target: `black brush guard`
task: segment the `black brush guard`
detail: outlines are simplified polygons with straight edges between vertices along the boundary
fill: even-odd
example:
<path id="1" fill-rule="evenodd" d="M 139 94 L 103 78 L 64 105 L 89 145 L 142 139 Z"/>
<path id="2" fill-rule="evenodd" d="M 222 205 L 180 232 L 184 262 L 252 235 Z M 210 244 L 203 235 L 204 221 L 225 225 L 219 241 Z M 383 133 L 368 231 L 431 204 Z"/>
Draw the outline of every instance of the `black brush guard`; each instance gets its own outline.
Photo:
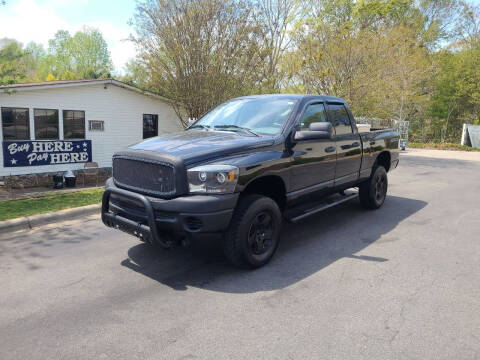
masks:
<path id="1" fill-rule="evenodd" d="M 172 240 L 164 239 L 159 235 L 157 225 L 155 221 L 155 214 L 152 206 L 149 200 L 144 196 L 140 194 L 116 188 L 106 188 L 102 200 L 102 221 L 106 226 L 118 229 L 127 233 L 138 237 L 153 244 L 158 244 L 165 248 L 170 248 L 172 244 Z M 147 218 L 148 226 L 141 222 L 135 221 L 114 213 L 110 212 L 109 207 L 111 194 L 113 194 L 139 201 L 144 207 Z"/>

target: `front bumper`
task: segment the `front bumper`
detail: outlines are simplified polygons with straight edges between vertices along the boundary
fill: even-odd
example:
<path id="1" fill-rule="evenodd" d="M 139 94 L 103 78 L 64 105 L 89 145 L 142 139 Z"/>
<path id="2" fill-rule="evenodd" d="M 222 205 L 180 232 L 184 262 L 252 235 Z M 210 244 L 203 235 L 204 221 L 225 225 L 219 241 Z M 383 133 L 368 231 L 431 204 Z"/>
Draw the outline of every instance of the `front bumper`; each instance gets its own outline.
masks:
<path id="1" fill-rule="evenodd" d="M 225 231 L 229 225 L 232 215 L 238 199 L 238 194 L 206 195 L 189 195 L 167 200 L 150 197 L 116 187 L 110 178 L 106 183 L 106 187 L 102 202 L 102 221 L 106 226 L 113 227 L 138 237 L 148 242 L 157 243 L 165 247 L 170 247 L 172 238 L 201 233 L 217 233 Z"/>

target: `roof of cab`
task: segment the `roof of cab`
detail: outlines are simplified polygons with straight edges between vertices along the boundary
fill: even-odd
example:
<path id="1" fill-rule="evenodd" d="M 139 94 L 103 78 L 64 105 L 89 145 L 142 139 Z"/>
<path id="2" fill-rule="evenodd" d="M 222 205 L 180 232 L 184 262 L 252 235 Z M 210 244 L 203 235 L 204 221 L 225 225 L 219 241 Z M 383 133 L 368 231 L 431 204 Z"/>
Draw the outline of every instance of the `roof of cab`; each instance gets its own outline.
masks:
<path id="1" fill-rule="evenodd" d="M 307 101 L 312 100 L 328 101 L 346 103 L 342 98 L 335 97 L 323 95 L 301 94 L 263 94 L 259 95 L 252 95 L 240 97 L 235 99 L 262 98 L 283 98 L 295 100 L 303 100 Z"/>

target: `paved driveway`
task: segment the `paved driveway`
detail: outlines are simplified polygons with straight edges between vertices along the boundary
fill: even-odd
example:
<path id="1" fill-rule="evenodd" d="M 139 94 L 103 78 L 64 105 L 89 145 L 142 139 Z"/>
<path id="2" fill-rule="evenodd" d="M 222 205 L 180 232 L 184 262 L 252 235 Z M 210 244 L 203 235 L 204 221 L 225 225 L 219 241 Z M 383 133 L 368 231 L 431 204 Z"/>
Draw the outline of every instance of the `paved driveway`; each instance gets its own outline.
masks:
<path id="1" fill-rule="evenodd" d="M 187 250 L 157 251 L 122 233 L 103 227 L 97 217 L 14 235 L 1 235 L 0 248 L 0 359 L 321 359 L 480 359 L 480 155 L 466 160 L 454 158 L 447 153 L 441 158 L 427 151 L 402 154 L 400 168 L 390 174 L 390 195 L 384 207 L 377 211 L 364 211 L 356 200 L 312 217 L 294 225 L 285 225 L 280 248 L 271 264 L 256 271 L 237 271 L 227 265 L 213 240 Z"/>

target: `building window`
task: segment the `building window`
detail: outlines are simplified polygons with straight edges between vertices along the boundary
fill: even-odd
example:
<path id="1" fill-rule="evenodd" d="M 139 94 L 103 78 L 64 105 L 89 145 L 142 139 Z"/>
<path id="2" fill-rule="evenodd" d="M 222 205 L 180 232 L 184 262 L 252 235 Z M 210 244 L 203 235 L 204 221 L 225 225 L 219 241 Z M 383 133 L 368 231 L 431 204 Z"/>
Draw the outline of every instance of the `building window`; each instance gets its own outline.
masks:
<path id="1" fill-rule="evenodd" d="M 64 110 L 63 113 L 64 135 L 64 139 L 85 139 L 85 112 L 83 111 Z"/>
<path id="2" fill-rule="evenodd" d="M 143 114 L 143 139 L 149 138 L 151 137 L 158 136 L 158 115 L 154 114 Z"/>
<path id="3" fill-rule="evenodd" d="M 16 108 L 2 107 L 1 110 L 2 121 L 3 139 L 8 141 L 9 140 L 30 140 L 29 121 L 29 110 L 24 108 Z"/>
<path id="4" fill-rule="evenodd" d="M 90 120 L 88 121 L 89 125 L 89 131 L 104 131 L 104 121 L 96 120 Z"/>
<path id="5" fill-rule="evenodd" d="M 39 140 L 50 139 L 59 139 L 59 131 L 58 110 L 46 109 L 34 109 L 35 138 L 35 139 Z"/>

